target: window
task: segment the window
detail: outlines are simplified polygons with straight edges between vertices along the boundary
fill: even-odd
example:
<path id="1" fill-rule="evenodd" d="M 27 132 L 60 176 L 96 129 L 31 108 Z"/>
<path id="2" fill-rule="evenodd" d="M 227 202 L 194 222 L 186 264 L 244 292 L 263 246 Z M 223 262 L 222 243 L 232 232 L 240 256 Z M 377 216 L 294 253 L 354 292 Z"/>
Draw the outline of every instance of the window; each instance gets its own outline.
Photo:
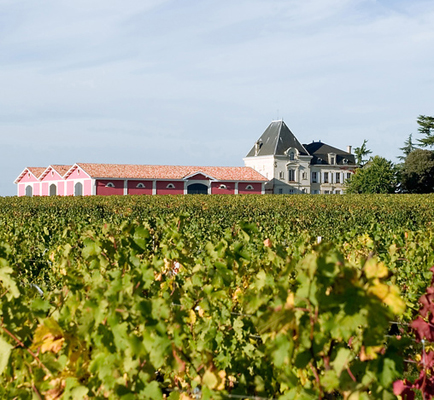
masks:
<path id="1" fill-rule="evenodd" d="M 285 172 L 281 171 L 279 173 L 279 179 L 283 180 L 284 178 L 284 173 Z"/>
<path id="2" fill-rule="evenodd" d="M 165 187 L 168 189 L 174 189 L 175 188 L 174 184 L 170 183 Z"/>
<path id="3" fill-rule="evenodd" d="M 33 195 L 33 190 L 32 186 L 29 185 L 26 187 L 25 194 L 27 197 L 32 197 Z"/>
<path id="4" fill-rule="evenodd" d="M 330 159 L 330 164 L 334 165 L 335 163 L 335 157 L 332 156 Z"/>
<path id="5" fill-rule="evenodd" d="M 56 196 L 57 194 L 57 188 L 55 184 L 51 184 L 49 188 L 49 196 Z"/>
<path id="6" fill-rule="evenodd" d="M 227 186 L 225 184 L 221 184 L 219 187 L 219 189 L 223 189 L 223 190 L 227 189 Z"/>
<path id="7" fill-rule="evenodd" d="M 302 174 L 302 178 L 303 180 L 307 180 L 308 179 L 307 174 L 308 173 L 304 172 Z"/>
<path id="8" fill-rule="evenodd" d="M 346 175 L 347 179 L 350 179 L 351 177 L 351 173 L 347 173 Z"/>
<path id="9" fill-rule="evenodd" d="M 80 174 L 80 170 L 78 168 L 77 170 L 77 174 L 79 175 Z"/>
<path id="10" fill-rule="evenodd" d="M 317 172 L 312 172 L 312 183 L 317 183 Z"/>
<path id="11" fill-rule="evenodd" d="M 108 182 L 105 186 L 105 187 L 110 188 L 114 188 L 115 186 L 112 182 Z"/>
<path id="12" fill-rule="evenodd" d="M 294 152 L 290 152 L 289 154 L 289 158 L 292 162 L 295 158 L 295 156 Z"/>
<path id="13" fill-rule="evenodd" d="M 247 185 L 246 188 L 246 190 L 253 190 L 254 189 L 252 185 Z"/>
<path id="14" fill-rule="evenodd" d="M 341 194 L 341 191 L 340 190 L 336 190 L 335 193 L 336 194 Z"/>
<path id="15" fill-rule="evenodd" d="M 138 183 L 136 187 L 137 188 L 145 188 L 145 185 L 142 183 Z"/>
<path id="16" fill-rule="evenodd" d="M 324 183 L 328 183 L 329 181 L 329 177 L 328 172 L 324 172 L 324 177 L 323 181 Z"/>
<path id="17" fill-rule="evenodd" d="M 338 171 L 335 176 L 335 181 L 336 183 L 340 183 L 340 174 Z"/>
<path id="18" fill-rule="evenodd" d="M 294 189 L 289 189 L 289 194 L 294 194 Z"/>
<path id="19" fill-rule="evenodd" d="M 51 171 L 51 176 L 54 176 L 54 171 Z"/>
<path id="20" fill-rule="evenodd" d="M 330 194 L 330 191 L 329 190 L 325 190 L 324 193 L 325 194 Z"/>
<path id="21" fill-rule="evenodd" d="M 303 188 L 302 191 L 303 194 L 306 194 L 307 193 L 305 188 Z"/>
<path id="22" fill-rule="evenodd" d="M 278 189 L 278 194 L 283 194 L 283 189 L 281 188 Z"/>
<path id="23" fill-rule="evenodd" d="M 79 182 L 75 184 L 74 191 L 74 196 L 82 196 L 83 192 L 83 187 L 82 183 Z M 114 185 L 113 186 L 114 188 Z"/>
<path id="24" fill-rule="evenodd" d="M 295 170 L 293 169 L 289 169 L 288 172 L 288 181 L 295 181 Z"/>

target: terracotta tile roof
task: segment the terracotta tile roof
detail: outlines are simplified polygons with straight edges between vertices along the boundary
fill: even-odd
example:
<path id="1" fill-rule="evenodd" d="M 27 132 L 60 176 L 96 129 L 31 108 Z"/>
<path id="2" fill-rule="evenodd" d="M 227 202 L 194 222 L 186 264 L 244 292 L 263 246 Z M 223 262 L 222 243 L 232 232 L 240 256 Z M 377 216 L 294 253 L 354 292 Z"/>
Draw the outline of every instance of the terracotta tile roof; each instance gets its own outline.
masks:
<path id="1" fill-rule="evenodd" d="M 26 169 L 30 171 L 36 178 L 39 178 L 43 173 L 46 169 L 46 167 L 27 167 Z"/>
<path id="2" fill-rule="evenodd" d="M 218 167 L 196 166 L 181 166 L 159 165 L 137 165 L 115 164 L 102 164 L 78 163 L 77 165 L 85 172 L 93 178 L 109 178 L 132 179 L 174 179 L 179 180 L 198 173 L 202 173 L 221 181 L 257 181 L 264 182 L 269 180 L 252 168 L 248 167 Z"/>
<path id="3" fill-rule="evenodd" d="M 14 182 L 15 184 L 19 182 L 28 172 L 29 171 L 38 179 L 40 178 L 43 173 L 46 169 L 46 167 L 26 167 L 16 179 Z"/>
<path id="4" fill-rule="evenodd" d="M 72 166 L 73 165 L 51 165 L 51 167 L 63 177 L 69 170 Z"/>

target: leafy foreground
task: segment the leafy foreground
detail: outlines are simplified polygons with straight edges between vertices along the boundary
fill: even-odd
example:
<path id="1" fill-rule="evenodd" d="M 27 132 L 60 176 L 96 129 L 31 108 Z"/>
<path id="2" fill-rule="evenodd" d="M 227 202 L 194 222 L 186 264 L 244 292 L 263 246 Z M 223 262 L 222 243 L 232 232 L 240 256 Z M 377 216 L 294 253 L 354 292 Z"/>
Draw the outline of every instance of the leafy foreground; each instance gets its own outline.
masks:
<path id="1" fill-rule="evenodd" d="M 165 396 L 171 399 L 243 398 L 250 396 L 287 399 L 347 399 L 394 399 L 393 383 L 404 376 L 404 357 L 411 339 L 388 335 L 390 323 L 405 313 L 405 303 L 389 276 L 390 272 L 378 255 L 352 257 L 362 246 L 359 238 L 355 239 L 345 257 L 330 244 L 317 245 L 310 235 L 304 234 L 287 243 L 261 237 L 253 224 L 239 225 L 225 231 L 220 240 L 199 242 L 190 235 L 182 218 L 171 223 L 165 221 L 150 228 L 146 223 L 126 222 L 77 231 L 74 227 L 67 228 L 46 255 L 47 264 L 40 282 L 16 267 L 20 259 L 17 249 L 0 243 L 0 291 L 1 312 L 0 347 L 1 398 L 44 399 L 161 399 Z M 398 249 L 394 246 L 388 257 L 405 250 L 417 253 L 417 249 Z"/>

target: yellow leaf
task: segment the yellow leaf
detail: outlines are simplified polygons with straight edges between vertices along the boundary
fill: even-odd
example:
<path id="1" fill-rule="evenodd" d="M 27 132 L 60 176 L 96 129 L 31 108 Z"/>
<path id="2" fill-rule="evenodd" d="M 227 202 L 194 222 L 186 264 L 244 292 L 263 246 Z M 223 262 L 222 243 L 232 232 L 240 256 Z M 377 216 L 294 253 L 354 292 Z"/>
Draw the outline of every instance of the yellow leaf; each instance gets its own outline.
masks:
<path id="1" fill-rule="evenodd" d="M 38 349 L 43 353 L 50 351 L 54 353 L 58 353 L 62 347 L 65 339 L 62 331 L 60 327 L 56 321 L 52 318 L 48 318 L 41 324 L 39 324 L 35 331 L 33 344 L 31 348 Z"/>
<path id="2" fill-rule="evenodd" d="M 223 370 L 222 370 L 218 372 L 218 375 L 220 379 L 221 380 L 219 385 L 217 386 L 217 390 L 224 390 L 225 388 L 226 376 L 226 372 Z"/>
<path id="3" fill-rule="evenodd" d="M 384 346 L 367 346 L 369 347 L 362 346 L 361 351 L 359 357 L 362 362 L 369 360 L 372 360 L 376 359 L 380 351 L 383 347 Z"/>
<path id="4" fill-rule="evenodd" d="M 294 294 L 293 292 L 289 292 L 285 305 L 285 309 L 290 309 L 294 307 Z"/>
<path id="5" fill-rule="evenodd" d="M 388 285 L 381 283 L 379 283 L 374 286 L 372 286 L 367 290 L 376 296 L 381 299 L 384 303 L 388 305 L 394 313 L 398 315 L 402 314 L 405 310 L 405 303 L 400 296 L 399 290 L 396 286 L 392 285 Z"/>
<path id="6" fill-rule="evenodd" d="M 374 259 L 371 258 L 366 262 L 364 266 L 364 270 L 365 274 L 368 279 L 375 278 L 380 278 L 387 277 L 389 272 L 386 266 L 382 262 L 378 262 Z"/>
<path id="7" fill-rule="evenodd" d="M 192 323 L 193 325 L 196 321 L 196 315 L 194 311 L 195 310 L 190 310 L 189 317 L 191 325 Z"/>
<path id="8" fill-rule="evenodd" d="M 214 373 L 209 370 L 207 370 L 204 374 L 202 378 L 202 384 L 208 387 L 208 388 L 213 389 L 217 386 L 218 382 L 217 378 Z"/>

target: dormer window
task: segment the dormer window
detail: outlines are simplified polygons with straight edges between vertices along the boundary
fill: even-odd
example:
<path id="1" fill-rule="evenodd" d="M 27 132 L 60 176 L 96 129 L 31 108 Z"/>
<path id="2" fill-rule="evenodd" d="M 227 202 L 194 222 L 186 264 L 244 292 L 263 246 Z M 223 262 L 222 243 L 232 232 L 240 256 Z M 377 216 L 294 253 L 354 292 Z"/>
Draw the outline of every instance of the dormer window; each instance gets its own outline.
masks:
<path id="1" fill-rule="evenodd" d="M 291 161 L 295 160 L 295 155 L 293 151 L 292 150 L 289 154 L 289 158 Z"/>
<path id="2" fill-rule="evenodd" d="M 145 185 L 142 183 L 138 183 L 136 187 L 137 188 L 145 188 Z"/>
<path id="3" fill-rule="evenodd" d="M 255 144 L 255 156 L 257 156 L 258 155 L 261 148 L 263 144 L 261 140 L 259 139 Z"/>
<path id="4" fill-rule="evenodd" d="M 321 159 L 323 158 L 318 158 L 318 164 L 321 164 L 323 160 Z"/>
<path id="5" fill-rule="evenodd" d="M 347 165 L 348 163 L 348 159 L 346 158 L 343 159 L 343 164 Z"/>
<path id="6" fill-rule="evenodd" d="M 247 185 L 246 188 L 246 190 L 253 190 L 254 189 L 252 185 Z"/>
<path id="7" fill-rule="evenodd" d="M 334 165 L 335 163 L 335 157 L 331 157 L 330 160 L 331 161 L 330 164 Z"/>
<path id="8" fill-rule="evenodd" d="M 115 186 L 112 182 L 108 182 L 105 186 L 105 187 L 110 188 L 114 188 Z"/>
<path id="9" fill-rule="evenodd" d="M 224 184 L 221 184 L 219 187 L 219 189 L 226 190 L 227 188 L 228 187 Z"/>
<path id="10" fill-rule="evenodd" d="M 173 183 L 169 183 L 166 187 L 168 189 L 174 189 L 175 187 Z"/>

